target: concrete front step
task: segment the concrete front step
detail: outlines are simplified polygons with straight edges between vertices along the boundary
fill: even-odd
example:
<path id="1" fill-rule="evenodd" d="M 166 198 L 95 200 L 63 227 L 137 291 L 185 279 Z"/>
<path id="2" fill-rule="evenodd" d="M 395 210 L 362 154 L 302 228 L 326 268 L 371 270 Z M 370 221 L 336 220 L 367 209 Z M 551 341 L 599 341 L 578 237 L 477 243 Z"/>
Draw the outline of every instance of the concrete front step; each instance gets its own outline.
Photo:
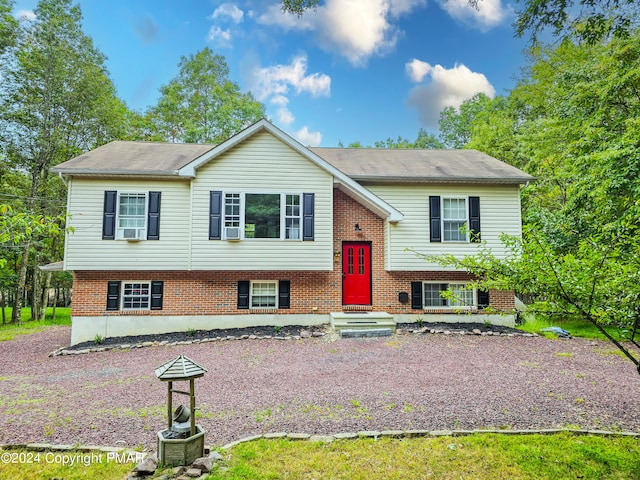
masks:
<path id="1" fill-rule="evenodd" d="M 392 315 L 385 312 L 331 312 L 331 323 L 334 330 L 339 333 L 343 330 L 355 331 L 356 330 L 387 330 L 394 333 L 396 328 L 396 323 Z"/>

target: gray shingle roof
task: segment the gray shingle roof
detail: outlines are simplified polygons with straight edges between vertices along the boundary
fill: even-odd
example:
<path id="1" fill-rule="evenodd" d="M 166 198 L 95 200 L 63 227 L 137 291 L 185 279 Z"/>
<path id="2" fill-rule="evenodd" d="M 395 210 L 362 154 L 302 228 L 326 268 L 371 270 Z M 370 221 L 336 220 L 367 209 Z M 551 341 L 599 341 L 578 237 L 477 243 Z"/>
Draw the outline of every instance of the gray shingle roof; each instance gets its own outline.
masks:
<path id="1" fill-rule="evenodd" d="M 178 169 L 186 165 L 215 147 L 215 145 L 197 144 L 184 144 L 120 141 L 114 141 L 60 164 L 52 169 L 53 172 L 74 175 L 90 174 L 95 175 L 177 175 Z"/>
<path id="2" fill-rule="evenodd" d="M 381 149 L 361 148 L 309 148 L 313 152 L 350 177 L 358 181 L 441 183 L 496 183 L 519 184 L 534 180 L 534 178 L 518 169 L 481 152 L 474 150 Z"/>
<path id="3" fill-rule="evenodd" d="M 354 180 L 374 182 L 465 183 L 490 183 L 521 184 L 535 179 L 514 167 L 476 150 L 448 150 L 345 148 L 310 148 L 309 150 Z M 197 144 L 180 144 L 124 141 L 114 141 L 54 167 L 51 171 L 71 175 L 114 175 L 177 176 L 179 170 L 213 149 L 215 145 Z"/>

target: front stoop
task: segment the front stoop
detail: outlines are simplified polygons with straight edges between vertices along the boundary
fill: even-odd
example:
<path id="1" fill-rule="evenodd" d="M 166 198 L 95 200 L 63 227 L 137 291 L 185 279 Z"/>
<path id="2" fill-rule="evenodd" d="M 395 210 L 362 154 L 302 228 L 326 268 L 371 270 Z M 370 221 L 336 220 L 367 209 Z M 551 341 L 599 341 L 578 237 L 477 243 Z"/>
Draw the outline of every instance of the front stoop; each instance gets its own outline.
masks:
<path id="1" fill-rule="evenodd" d="M 361 337 L 388 336 L 395 332 L 396 328 L 396 322 L 391 314 L 384 312 L 333 312 L 330 314 L 332 328 L 343 337 Z"/>

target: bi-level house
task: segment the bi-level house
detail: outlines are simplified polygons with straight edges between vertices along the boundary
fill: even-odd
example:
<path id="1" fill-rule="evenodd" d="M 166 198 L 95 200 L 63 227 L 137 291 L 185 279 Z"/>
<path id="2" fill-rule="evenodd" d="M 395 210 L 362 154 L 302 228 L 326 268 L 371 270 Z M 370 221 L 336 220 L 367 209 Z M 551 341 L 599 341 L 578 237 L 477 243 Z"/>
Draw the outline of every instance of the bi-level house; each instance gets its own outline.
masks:
<path id="1" fill-rule="evenodd" d="M 67 235 L 63 269 L 73 271 L 72 344 L 104 337 L 264 325 L 314 325 L 341 318 L 386 318 L 394 321 L 477 320 L 508 321 L 510 316 L 489 316 L 483 308 L 513 313 L 514 293 L 465 289 L 469 274 L 429 263 L 414 253 L 474 254 L 480 238 L 497 254 L 506 254 L 498 237 L 503 233 L 518 235 L 521 231 L 520 187 L 533 177 L 494 158 L 473 150 L 418 150 L 307 148 L 266 120 L 261 120 L 219 145 L 173 144 L 115 141 L 54 167 L 68 187 L 68 212 L 73 232 Z M 454 290 L 454 298 L 443 298 L 443 290 Z"/>

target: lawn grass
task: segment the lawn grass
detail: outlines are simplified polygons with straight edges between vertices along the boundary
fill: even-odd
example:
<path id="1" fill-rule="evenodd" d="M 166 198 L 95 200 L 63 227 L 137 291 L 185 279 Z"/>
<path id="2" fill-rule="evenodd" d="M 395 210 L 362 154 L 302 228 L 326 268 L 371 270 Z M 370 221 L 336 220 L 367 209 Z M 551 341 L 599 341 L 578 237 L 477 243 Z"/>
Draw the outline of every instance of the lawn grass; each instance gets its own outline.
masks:
<path id="1" fill-rule="evenodd" d="M 127 478 L 127 474 L 136 464 L 127 462 L 132 459 L 123 454 L 119 457 L 109 457 L 108 454 L 99 452 L 93 453 L 74 451 L 36 451 L 21 449 L 0 450 L 0 478 L 5 479 L 37 480 L 44 479 L 56 479 L 73 480 L 88 479 L 107 480 Z M 69 465 L 72 461 L 75 465 Z"/>
<path id="2" fill-rule="evenodd" d="M 71 325 L 71 309 L 57 307 L 54 318 L 52 314 L 53 308 L 47 308 L 46 312 L 45 319 L 41 321 L 35 321 L 31 319 L 31 310 L 27 308 L 22 309 L 22 321 L 20 325 L 16 325 L 10 324 L 0 325 L 0 341 L 12 340 L 16 335 L 20 335 L 38 332 L 49 326 L 62 325 Z M 8 321 L 11 317 L 11 308 L 5 308 L 5 314 Z"/>
<path id="3" fill-rule="evenodd" d="M 555 339 L 558 335 L 548 332 L 541 332 L 542 329 L 553 326 L 557 326 L 569 331 L 572 336 L 577 337 L 592 339 L 608 340 L 594 325 L 589 322 L 584 320 L 565 318 L 559 318 L 552 321 L 538 316 L 530 315 L 527 314 L 523 324 L 517 327 L 522 330 L 531 333 L 541 334 Z M 614 327 L 605 327 L 605 330 L 615 339 L 619 341 L 623 341 L 627 340 L 623 331 Z M 627 331 L 627 336 L 631 333 Z"/>
<path id="4" fill-rule="evenodd" d="M 636 437 L 604 437 L 563 433 L 552 435 L 520 435 L 476 434 L 468 436 L 402 439 L 365 439 L 354 441 L 335 441 L 331 443 L 263 439 L 238 445 L 230 451 L 230 458 L 208 478 L 215 480 L 260 479 L 348 479 L 352 480 L 433 478 L 438 479 L 562 479 L 566 478 L 597 479 L 640 479 L 640 440 Z"/>

